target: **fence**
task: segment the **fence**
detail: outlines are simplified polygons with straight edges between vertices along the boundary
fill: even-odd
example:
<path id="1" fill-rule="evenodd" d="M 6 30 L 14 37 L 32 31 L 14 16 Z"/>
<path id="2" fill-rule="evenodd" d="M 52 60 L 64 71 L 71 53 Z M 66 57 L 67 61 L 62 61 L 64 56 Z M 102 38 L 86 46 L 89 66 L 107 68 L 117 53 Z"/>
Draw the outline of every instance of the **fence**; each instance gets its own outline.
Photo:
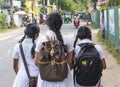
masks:
<path id="1" fill-rule="evenodd" d="M 104 10 L 104 23 L 105 35 L 105 39 L 110 41 L 110 42 L 114 44 L 116 49 L 120 49 L 120 7 L 114 7 Z M 95 17 L 91 16 L 93 22 L 97 24 L 98 25 L 100 25 L 100 14 L 98 19 L 97 17 L 99 16 L 96 17 L 96 16 Z M 91 15 L 98 15 L 97 14 L 101 12 L 97 12 L 95 13 L 91 13 Z"/>
<path id="2" fill-rule="evenodd" d="M 91 13 L 91 18 L 92 22 L 94 22 L 99 28 L 100 26 L 100 11 L 96 11 Z"/>

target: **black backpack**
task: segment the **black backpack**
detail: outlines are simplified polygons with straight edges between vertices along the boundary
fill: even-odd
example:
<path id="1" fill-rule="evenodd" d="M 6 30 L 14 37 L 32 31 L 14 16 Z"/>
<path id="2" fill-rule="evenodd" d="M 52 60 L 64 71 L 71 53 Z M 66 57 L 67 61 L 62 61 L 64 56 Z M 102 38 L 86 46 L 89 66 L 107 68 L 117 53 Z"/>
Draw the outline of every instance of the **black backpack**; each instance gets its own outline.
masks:
<path id="1" fill-rule="evenodd" d="M 77 57 L 76 59 L 75 57 L 74 64 L 74 81 L 78 82 L 76 83 L 83 86 L 95 86 L 97 84 L 100 79 L 102 75 L 102 66 L 100 56 L 98 52 L 94 46 L 94 44 L 90 43 L 83 43 L 85 44 L 80 44 L 78 45 L 82 48 L 81 49 Z"/>

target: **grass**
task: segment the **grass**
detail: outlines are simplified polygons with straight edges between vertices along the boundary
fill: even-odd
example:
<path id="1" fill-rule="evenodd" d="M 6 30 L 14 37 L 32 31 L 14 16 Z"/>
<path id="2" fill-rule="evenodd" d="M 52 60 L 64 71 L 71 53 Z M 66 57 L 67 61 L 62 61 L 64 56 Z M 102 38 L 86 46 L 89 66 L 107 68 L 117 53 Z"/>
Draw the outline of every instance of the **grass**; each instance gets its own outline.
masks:
<path id="1" fill-rule="evenodd" d="M 7 29 L 0 29 L 1 34 L 2 33 L 7 31 Z"/>
<path id="2" fill-rule="evenodd" d="M 97 26 L 93 21 L 92 23 L 91 21 L 90 26 L 92 26 L 93 29 L 97 29 L 101 27 Z"/>
<path id="3" fill-rule="evenodd" d="M 115 44 L 113 44 L 108 40 L 102 38 L 102 31 L 100 30 L 97 35 L 98 39 L 98 41 L 102 44 L 106 46 L 106 50 L 111 54 L 112 54 L 115 59 L 116 59 L 118 64 L 120 64 L 120 49 L 116 49 L 114 45 Z M 93 29 L 96 29 L 101 28 L 94 23 L 92 21 L 91 24 L 90 24 Z"/>
<path id="4" fill-rule="evenodd" d="M 101 37 L 102 34 L 100 30 L 97 35 L 98 39 L 98 41 L 102 43 L 102 44 L 106 46 L 106 50 L 108 50 L 108 52 L 112 54 L 114 58 L 115 56 L 116 59 L 118 64 L 120 64 L 120 49 L 116 49 L 114 45 L 115 44 L 113 44 L 109 41 L 101 38 L 102 36 Z"/>
<path id="5" fill-rule="evenodd" d="M 13 30 L 17 29 L 19 27 L 13 27 L 15 28 L 8 27 L 8 29 L 0 29 L 0 33 L 5 33 L 10 31 Z"/>

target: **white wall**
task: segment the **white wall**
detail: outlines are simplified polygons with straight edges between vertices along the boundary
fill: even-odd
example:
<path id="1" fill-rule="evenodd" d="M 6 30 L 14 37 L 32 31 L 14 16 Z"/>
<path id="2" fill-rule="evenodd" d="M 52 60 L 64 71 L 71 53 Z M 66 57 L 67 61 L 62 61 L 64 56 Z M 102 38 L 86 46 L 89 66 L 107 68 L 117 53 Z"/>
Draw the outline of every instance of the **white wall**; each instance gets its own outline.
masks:
<path id="1" fill-rule="evenodd" d="M 13 6 L 17 6 L 19 9 L 21 6 L 21 2 L 19 1 L 13 1 Z"/>
<path id="2" fill-rule="evenodd" d="M 21 27 L 22 23 L 22 16 L 16 15 L 14 15 L 14 22 L 17 27 Z"/>

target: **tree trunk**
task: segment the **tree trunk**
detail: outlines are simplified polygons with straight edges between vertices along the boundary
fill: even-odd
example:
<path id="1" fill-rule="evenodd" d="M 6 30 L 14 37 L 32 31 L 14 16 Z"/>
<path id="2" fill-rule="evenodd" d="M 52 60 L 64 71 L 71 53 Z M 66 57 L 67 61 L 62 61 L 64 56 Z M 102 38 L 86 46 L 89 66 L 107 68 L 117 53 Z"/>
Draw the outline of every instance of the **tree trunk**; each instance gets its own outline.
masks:
<path id="1" fill-rule="evenodd" d="M 10 14 L 11 20 L 10 24 L 11 28 L 14 28 L 14 24 L 13 13 L 13 0 L 10 0 Z"/>
<path id="2" fill-rule="evenodd" d="M 94 2 L 94 10 L 98 9 L 96 7 L 96 2 Z"/>
<path id="3" fill-rule="evenodd" d="M 34 6 L 35 0 L 33 0 L 32 3 L 32 10 L 34 13 Z M 34 22 L 34 14 L 32 12 L 32 22 Z"/>
<path id="4" fill-rule="evenodd" d="M 43 0 L 43 4 L 44 14 L 46 13 L 45 2 L 45 0 Z"/>

